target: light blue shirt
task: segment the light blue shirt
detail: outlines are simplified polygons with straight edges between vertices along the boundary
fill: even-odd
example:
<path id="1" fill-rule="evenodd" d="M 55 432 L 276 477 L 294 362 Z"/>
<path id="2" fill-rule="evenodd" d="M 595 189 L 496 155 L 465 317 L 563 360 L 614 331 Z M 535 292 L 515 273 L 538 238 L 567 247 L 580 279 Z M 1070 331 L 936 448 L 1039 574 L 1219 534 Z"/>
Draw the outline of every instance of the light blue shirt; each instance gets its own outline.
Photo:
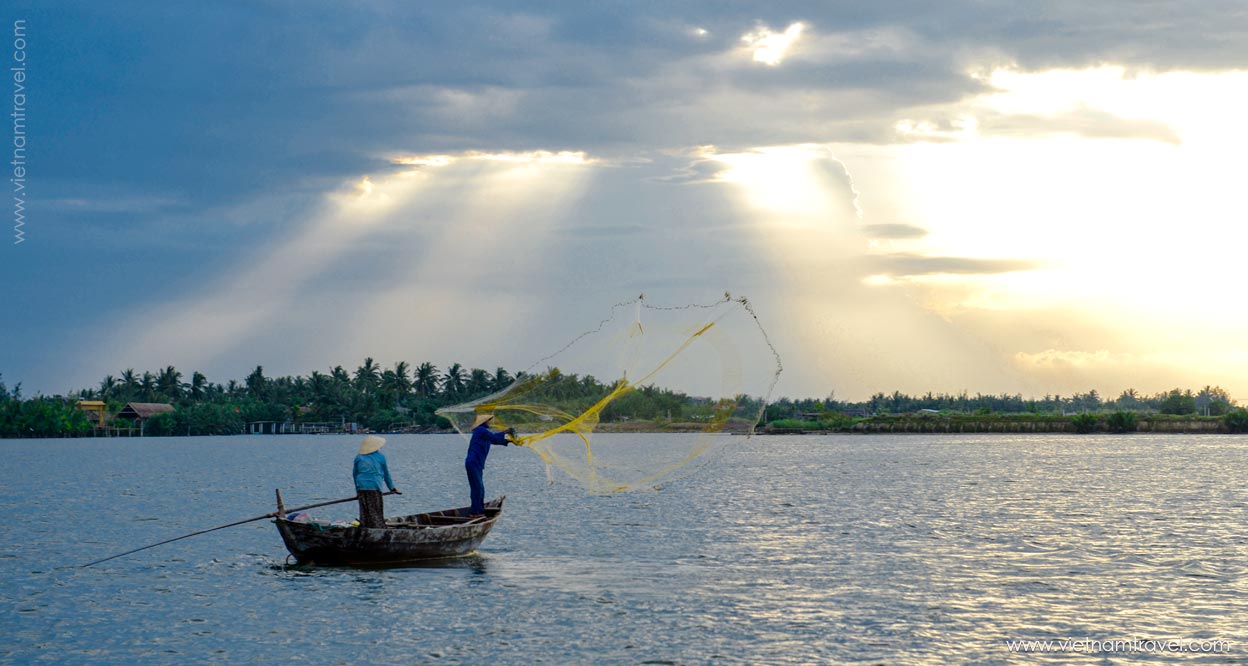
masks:
<path id="1" fill-rule="evenodd" d="M 379 450 L 368 454 L 360 454 L 355 457 L 353 471 L 356 490 L 375 490 L 380 491 L 385 489 L 394 490 L 395 486 L 391 478 L 386 459 Z"/>

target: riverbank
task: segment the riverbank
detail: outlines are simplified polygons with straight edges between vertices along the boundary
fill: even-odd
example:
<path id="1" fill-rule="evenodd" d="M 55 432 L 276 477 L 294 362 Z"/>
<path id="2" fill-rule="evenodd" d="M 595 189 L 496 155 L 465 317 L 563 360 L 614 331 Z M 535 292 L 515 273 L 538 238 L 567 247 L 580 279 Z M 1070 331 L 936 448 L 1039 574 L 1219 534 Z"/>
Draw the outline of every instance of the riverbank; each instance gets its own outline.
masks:
<path id="1" fill-rule="evenodd" d="M 764 434 L 881 434 L 914 433 L 936 434 L 981 433 L 1071 434 L 1114 433 L 1195 434 L 1231 434 L 1248 432 L 1248 412 L 1238 410 L 1222 416 L 1173 415 L 1132 412 L 1090 413 L 1071 415 L 1009 414 L 922 414 L 880 415 L 856 419 L 842 418 L 826 421 L 781 420 L 769 423 L 759 430 Z"/>
<path id="2" fill-rule="evenodd" d="M 1021 413 L 927 413 L 887 414 L 853 418 L 840 413 L 823 414 L 819 420 L 786 418 L 773 420 L 753 429 L 755 434 L 765 435 L 842 434 L 959 434 L 982 433 L 1047 434 L 1134 433 L 1173 434 L 1227 434 L 1248 433 L 1248 410 L 1238 409 L 1220 416 L 1178 415 L 1128 411 L 1085 413 L 1070 415 Z M 399 427 L 370 428 L 352 423 L 350 429 L 307 429 L 307 423 L 287 421 L 268 421 L 273 427 L 250 431 L 244 424 L 232 423 L 217 428 L 197 427 L 194 423 L 177 427 L 154 427 L 161 419 L 172 420 L 176 415 L 161 414 L 148 425 L 146 436 L 231 436 L 245 434 L 268 435 L 345 434 L 455 434 L 455 429 L 419 424 L 403 424 Z M 595 433 L 636 434 L 661 434 L 700 433 L 707 429 L 707 421 L 630 419 L 597 423 Z M 121 434 L 110 429 L 94 429 L 84 423 L 82 428 L 65 428 L 53 434 L 39 434 L 43 437 L 115 437 Z M 751 431 L 751 421 L 733 418 L 720 431 L 743 436 Z M 535 432 L 522 424 L 517 427 L 521 434 Z M 129 436 L 140 435 L 139 429 L 130 429 Z"/>

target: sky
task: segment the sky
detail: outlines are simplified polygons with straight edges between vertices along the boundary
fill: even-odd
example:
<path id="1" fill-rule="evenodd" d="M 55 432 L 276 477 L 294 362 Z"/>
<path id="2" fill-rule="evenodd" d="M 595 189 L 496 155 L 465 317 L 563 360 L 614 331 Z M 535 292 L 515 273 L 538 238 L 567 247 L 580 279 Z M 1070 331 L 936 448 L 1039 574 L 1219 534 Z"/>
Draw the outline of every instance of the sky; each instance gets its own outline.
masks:
<path id="1" fill-rule="evenodd" d="M 377 361 L 524 369 L 640 293 L 655 304 L 704 303 L 731 293 L 749 298 L 785 365 L 776 395 L 861 400 L 878 391 L 1061 394 L 1219 385 L 1248 401 L 1248 315 L 1241 303 L 1248 232 L 1242 186 L 1248 127 L 1248 7 L 1241 2 L 615 2 L 333 3 L 16 2 L 0 10 L 7 157 L 19 130 L 7 107 L 22 103 L 25 178 L 5 175 L 26 216 L 7 211 L 0 263 L 0 381 L 50 395 L 96 385 L 107 374 L 174 366 L 224 384 L 262 364 L 270 377 Z"/>

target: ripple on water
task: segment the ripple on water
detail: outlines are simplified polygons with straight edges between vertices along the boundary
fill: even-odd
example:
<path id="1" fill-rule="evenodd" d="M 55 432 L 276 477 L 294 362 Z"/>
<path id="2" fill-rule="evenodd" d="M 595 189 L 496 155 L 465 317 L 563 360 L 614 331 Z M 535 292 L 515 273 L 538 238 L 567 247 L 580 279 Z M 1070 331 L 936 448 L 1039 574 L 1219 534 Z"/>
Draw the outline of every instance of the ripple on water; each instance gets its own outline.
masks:
<path id="1" fill-rule="evenodd" d="M 160 662 L 194 661 L 267 662 L 299 657 L 316 662 L 347 663 L 366 652 L 378 660 L 522 663 L 1116 663 L 1172 661 L 1175 655 L 1012 655 L 1005 640 L 1081 638 L 1227 639 L 1246 649 L 1248 512 L 1241 490 L 1248 485 L 1248 439 L 1231 437 L 878 437 L 761 437 L 725 451 L 718 463 L 661 491 L 588 498 L 572 487 L 547 485 L 541 465 L 521 450 L 493 453 L 486 483 L 509 496 L 508 512 L 477 555 L 408 568 L 344 569 L 287 566 L 280 540 L 267 522 L 233 528 L 83 569 L 76 565 L 140 545 L 266 511 L 276 484 L 295 496 L 333 499 L 355 450 L 352 438 L 284 437 L 40 443 L 39 453 L 0 441 L 0 454 L 31 473 L 0 488 L 0 517 L 37 528 L 0 554 L 0 610 L 12 641 L 0 647 L 0 661 Z M 387 454 L 406 495 L 389 507 L 421 509 L 448 507 L 462 496 L 462 441 L 455 438 L 394 436 Z M 41 494 L 37 480 L 55 472 L 74 492 Z M 90 529 L 67 535 L 64 515 L 90 516 Z M 1236 663 L 1241 654 L 1190 657 L 1197 663 Z M 640 435 L 638 447 L 663 444 Z"/>

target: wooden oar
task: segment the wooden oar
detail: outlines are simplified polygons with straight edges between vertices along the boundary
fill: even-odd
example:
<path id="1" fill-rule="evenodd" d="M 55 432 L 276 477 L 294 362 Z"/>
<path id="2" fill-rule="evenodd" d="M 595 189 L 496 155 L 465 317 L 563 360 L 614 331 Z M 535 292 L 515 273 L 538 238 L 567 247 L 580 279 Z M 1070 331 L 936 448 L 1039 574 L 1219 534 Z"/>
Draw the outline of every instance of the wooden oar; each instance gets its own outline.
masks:
<path id="1" fill-rule="evenodd" d="M 277 511 L 251 518 L 191 533 L 138 548 L 88 563 L 79 567 L 84 568 L 141 551 L 183 539 L 230 527 L 291 513 L 303 510 L 348 502 L 357 501 L 358 497 L 352 497 L 318 503 L 289 509 L 281 508 Z M 393 490 L 382 494 L 383 496 L 395 494 Z M 280 504 L 280 493 L 278 497 Z"/>

